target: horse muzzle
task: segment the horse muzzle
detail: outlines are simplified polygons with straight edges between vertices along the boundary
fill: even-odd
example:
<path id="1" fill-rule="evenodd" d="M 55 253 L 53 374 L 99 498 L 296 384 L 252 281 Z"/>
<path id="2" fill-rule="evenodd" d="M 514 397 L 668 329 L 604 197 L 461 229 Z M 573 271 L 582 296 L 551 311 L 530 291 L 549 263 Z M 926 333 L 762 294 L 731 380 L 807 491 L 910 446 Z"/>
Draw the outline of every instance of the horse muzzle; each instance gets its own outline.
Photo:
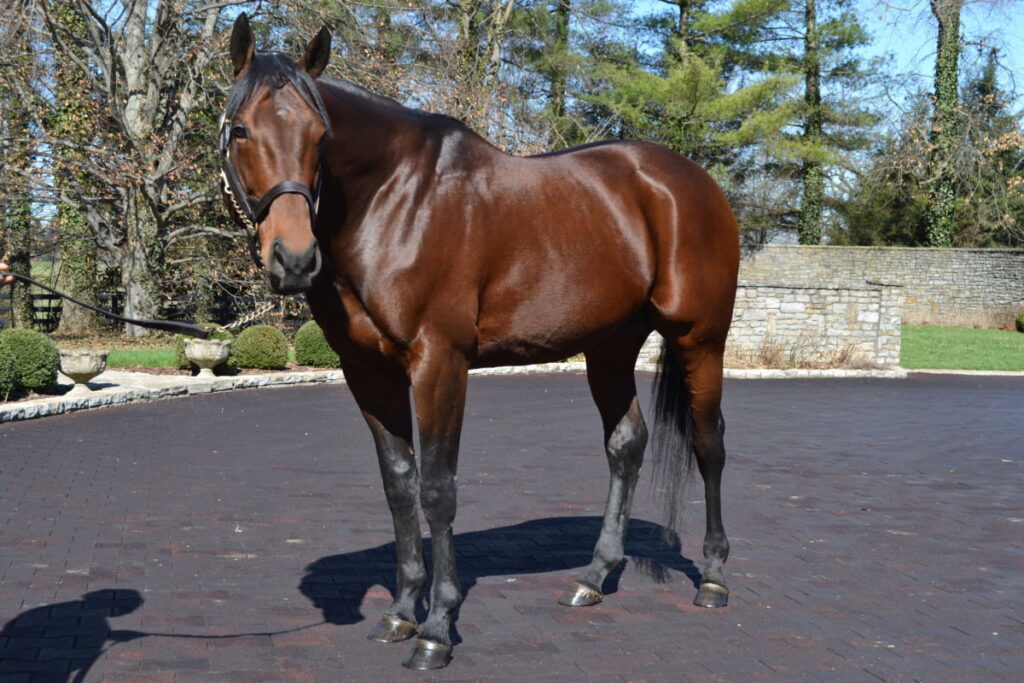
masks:
<path id="1" fill-rule="evenodd" d="M 311 287 L 313 280 L 319 272 L 321 267 L 321 257 L 317 242 L 314 238 L 311 246 L 304 252 L 300 254 L 294 253 L 284 246 L 279 239 L 275 238 L 271 244 L 267 261 L 268 281 L 270 289 L 276 294 L 287 295 L 305 292 Z"/>

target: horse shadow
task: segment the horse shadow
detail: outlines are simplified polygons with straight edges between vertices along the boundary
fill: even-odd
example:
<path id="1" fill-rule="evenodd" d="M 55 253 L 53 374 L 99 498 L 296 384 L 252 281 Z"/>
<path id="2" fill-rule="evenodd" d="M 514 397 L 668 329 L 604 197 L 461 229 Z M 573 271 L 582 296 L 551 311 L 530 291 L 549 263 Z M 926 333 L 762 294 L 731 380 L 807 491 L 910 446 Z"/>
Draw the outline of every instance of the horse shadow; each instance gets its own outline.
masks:
<path id="1" fill-rule="evenodd" d="M 594 515 L 546 518 L 498 528 L 457 534 L 454 539 L 462 593 L 467 597 L 481 577 L 542 573 L 583 567 L 590 563 L 602 520 Z M 394 596 L 396 591 L 395 543 L 391 542 L 367 549 L 320 558 L 308 566 L 299 586 L 300 592 L 322 611 L 325 622 L 338 625 L 350 625 L 364 621 L 361 605 L 369 589 L 380 584 Z M 699 587 L 701 574 L 692 561 L 682 555 L 679 536 L 658 524 L 633 518 L 629 524 L 624 550 L 626 559 L 605 581 L 601 592 L 608 595 L 616 592 L 620 576 L 629 560 L 642 573 L 659 583 L 667 582 L 672 571 L 684 574 L 695 588 Z M 424 551 L 428 572 L 431 565 L 431 543 L 428 537 L 424 542 Z M 425 608 L 421 598 L 417 618 L 420 623 L 425 619 Z M 429 580 L 423 596 L 429 589 Z"/>
<path id="2" fill-rule="evenodd" d="M 0 679 L 43 681 L 51 683 L 83 682 L 94 662 L 112 645 L 145 637 L 145 633 L 127 630 L 111 630 L 108 618 L 122 616 L 133 612 L 143 604 L 142 596 L 135 590 L 115 590 L 107 589 L 87 593 L 79 600 L 41 606 L 22 613 L 5 624 L 0 632 Z"/>

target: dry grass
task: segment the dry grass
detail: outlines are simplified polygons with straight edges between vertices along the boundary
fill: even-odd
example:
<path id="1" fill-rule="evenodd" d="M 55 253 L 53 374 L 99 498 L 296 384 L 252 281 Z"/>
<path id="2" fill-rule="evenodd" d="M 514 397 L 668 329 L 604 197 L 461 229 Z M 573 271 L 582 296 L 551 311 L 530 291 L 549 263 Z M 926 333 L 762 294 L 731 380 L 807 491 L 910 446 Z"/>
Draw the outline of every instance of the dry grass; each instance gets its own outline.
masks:
<path id="1" fill-rule="evenodd" d="M 766 334 L 759 349 L 751 351 L 726 351 L 725 367 L 743 369 L 876 369 L 880 367 L 866 357 L 858 344 L 849 344 L 839 349 L 826 351 L 817 351 L 813 342 L 805 337 L 800 337 L 794 343 L 787 345 Z"/>

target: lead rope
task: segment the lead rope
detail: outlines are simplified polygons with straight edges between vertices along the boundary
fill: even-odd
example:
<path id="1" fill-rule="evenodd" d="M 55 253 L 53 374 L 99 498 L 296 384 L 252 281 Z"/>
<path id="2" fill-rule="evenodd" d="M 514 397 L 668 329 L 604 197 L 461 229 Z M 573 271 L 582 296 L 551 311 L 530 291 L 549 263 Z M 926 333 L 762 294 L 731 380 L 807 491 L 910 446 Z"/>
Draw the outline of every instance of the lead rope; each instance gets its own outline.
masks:
<path id="1" fill-rule="evenodd" d="M 209 330 L 194 323 L 164 320 L 148 320 L 138 319 L 116 314 L 106 309 L 87 303 L 20 273 L 8 272 L 4 274 L 37 287 L 111 319 L 140 327 L 187 335 L 203 339 L 209 338 Z"/>
<path id="2" fill-rule="evenodd" d="M 216 329 L 224 331 L 228 331 L 247 324 L 261 317 L 268 312 L 275 306 L 275 302 L 271 301 L 267 301 L 248 315 L 226 325 L 220 326 Z"/>

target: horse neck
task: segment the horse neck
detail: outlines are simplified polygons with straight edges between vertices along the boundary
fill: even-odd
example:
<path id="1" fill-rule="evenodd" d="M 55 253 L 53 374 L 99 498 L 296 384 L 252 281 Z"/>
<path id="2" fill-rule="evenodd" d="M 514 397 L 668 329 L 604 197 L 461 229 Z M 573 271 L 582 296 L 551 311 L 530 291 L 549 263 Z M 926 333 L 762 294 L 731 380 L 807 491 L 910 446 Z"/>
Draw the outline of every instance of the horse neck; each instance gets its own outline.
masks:
<path id="1" fill-rule="evenodd" d="M 331 173 L 344 189 L 347 201 L 369 200 L 374 192 L 403 164 L 424 148 L 427 135 L 411 110 L 376 101 L 373 96 L 346 93 L 332 86 L 325 86 L 321 91 L 331 122 L 331 134 L 327 144 L 328 157 L 326 161 Z M 359 208 L 351 205 L 350 210 Z"/>

